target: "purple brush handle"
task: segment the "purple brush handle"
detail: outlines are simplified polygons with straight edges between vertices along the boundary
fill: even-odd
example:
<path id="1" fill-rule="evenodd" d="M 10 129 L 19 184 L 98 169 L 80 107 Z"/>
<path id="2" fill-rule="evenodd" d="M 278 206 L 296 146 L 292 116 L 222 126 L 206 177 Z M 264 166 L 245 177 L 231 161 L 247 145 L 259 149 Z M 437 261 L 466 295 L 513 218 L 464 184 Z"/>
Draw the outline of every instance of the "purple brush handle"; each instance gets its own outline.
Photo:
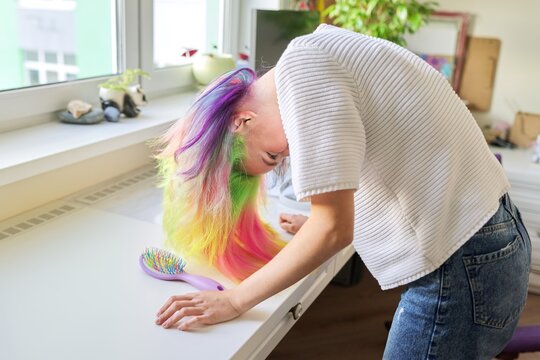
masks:
<path id="1" fill-rule="evenodd" d="M 176 280 L 180 280 L 188 283 L 200 290 L 216 290 L 220 291 L 225 290 L 223 286 L 217 282 L 209 278 L 204 276 L 191 274 L 184 272 L 177 275 L 172 275 Z"/>
<path id="2" fill-rule="evenodd" d="M 149 268 L 144 261 L 143 255 L 141 256 L 139 261 L 140 265 L 144 272 L 153 277 L 161 280 L 172 281 L 179 280 L 188 283 L 193 286 L 199 290 L 217 290 L 221 291 L 225 289 L 223 286 L 217 282 L 207 277 L 202 276 L 198 275 L 189 274 L 185 272 L 178 274 L 165 274 Z"/>

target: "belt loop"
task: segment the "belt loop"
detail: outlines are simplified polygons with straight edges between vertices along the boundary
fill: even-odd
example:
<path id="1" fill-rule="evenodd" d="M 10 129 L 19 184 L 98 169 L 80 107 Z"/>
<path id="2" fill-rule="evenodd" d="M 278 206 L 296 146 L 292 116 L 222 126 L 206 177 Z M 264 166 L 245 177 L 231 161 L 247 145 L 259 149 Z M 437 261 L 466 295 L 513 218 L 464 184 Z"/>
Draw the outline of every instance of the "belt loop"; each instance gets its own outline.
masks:
<path id="1" fill-rule="evenodd" d="M 502 196 L 503 202 L 503 206 L 506 211 L 512 218 L 516 223 L 516 225 L 518 220 L 517 217 L 517 212 L 515 206 L 511 200 L 511 199 L 508 193 L 505 193 L 503 197 Z"/>
<path id="2" fill-rule="evenodd" d="M 509 197 L 508 193 L 506 193 L 501 197 L 501 201 L 504 206 L 508 209 L 510 210 L 508 205 L 510 205 Z"/>

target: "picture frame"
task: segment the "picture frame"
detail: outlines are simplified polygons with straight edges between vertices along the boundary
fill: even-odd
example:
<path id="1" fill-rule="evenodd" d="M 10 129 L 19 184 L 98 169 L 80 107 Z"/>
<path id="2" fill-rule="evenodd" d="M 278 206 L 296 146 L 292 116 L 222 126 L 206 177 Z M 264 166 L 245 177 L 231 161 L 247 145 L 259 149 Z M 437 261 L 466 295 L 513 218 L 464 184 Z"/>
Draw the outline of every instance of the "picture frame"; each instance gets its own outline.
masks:
<path id="1" fill-rule="evenodd" d="M 407 43 L 407 48 L 415 53 L 443 74 L 457 93 L 459 90 L 465 57 L 466 44 L 470 20 L 470 14 L 460 12 L 438 11 L 433 13 L 426 25 L 421 28 L 414 34 L 405 36 Z"/>

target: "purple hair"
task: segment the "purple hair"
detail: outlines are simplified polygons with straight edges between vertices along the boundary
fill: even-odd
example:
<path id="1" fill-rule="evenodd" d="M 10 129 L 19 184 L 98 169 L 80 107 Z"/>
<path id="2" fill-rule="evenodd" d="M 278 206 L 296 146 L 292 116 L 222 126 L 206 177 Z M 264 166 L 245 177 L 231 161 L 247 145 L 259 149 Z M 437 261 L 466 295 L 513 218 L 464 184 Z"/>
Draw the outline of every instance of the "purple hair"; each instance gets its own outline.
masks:
<path id="1" fill-rule="evenodd" d="M 239 103 L 248 92 L 251 85 L 257 79 L 254 71 L 248 68 L 241 68 L 225 74 L 213 82 L 210 87 L 201 93 L 189 110 L 190 120 L 184 135 L 183 143 L 174 153 L 176 159 L 182 153 L 196 146 L 201 150 L 198 161 L 189 168 L 180 172 L 188 179 L 192 179 L 204 171 L 209 172 L 221 156 L 225 146 L 230 148 L 231 144 L 228 140 L 230 132 L 231 120 Z"/>

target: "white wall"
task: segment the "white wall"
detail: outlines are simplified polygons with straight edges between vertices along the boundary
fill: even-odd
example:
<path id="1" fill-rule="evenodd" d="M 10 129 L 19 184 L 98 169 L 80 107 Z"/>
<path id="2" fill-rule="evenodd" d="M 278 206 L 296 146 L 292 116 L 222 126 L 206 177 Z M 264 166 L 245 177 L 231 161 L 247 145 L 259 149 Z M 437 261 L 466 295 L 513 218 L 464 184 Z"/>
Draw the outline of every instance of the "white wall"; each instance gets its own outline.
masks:
<path id="1" fill-rule="evenodd" d="M 440 10 L 466 12 L 474 15 L 471 35 L 478 37 L 493 37 L 501 40 L 501 50 L 496 73 L 495 84 L 491 108 L 490 112 L 474 114 L 480 124 L 496 123 L 500 121 L 512 122 L 518 106 L 523 111 L 540 113 L 540 22 L 538 18 L 540 11 L 540 0 L 517 0 L 513 1 L 497 0 L 438 0 Z"/>
<path id="2" fill-rule="evenodd" d="M 144 143 L 140 143 L 106 154 L 92 158 L 58 169 L 0 187 L 0 196 L 2 200 L 0 208 L 0 221 L 77 192 L 101 182 L 108 180 L 149 164 L 152 162 L 152 155 L 148 146 Z M 6 203 L 10 206 L 2 206 Z"/>

